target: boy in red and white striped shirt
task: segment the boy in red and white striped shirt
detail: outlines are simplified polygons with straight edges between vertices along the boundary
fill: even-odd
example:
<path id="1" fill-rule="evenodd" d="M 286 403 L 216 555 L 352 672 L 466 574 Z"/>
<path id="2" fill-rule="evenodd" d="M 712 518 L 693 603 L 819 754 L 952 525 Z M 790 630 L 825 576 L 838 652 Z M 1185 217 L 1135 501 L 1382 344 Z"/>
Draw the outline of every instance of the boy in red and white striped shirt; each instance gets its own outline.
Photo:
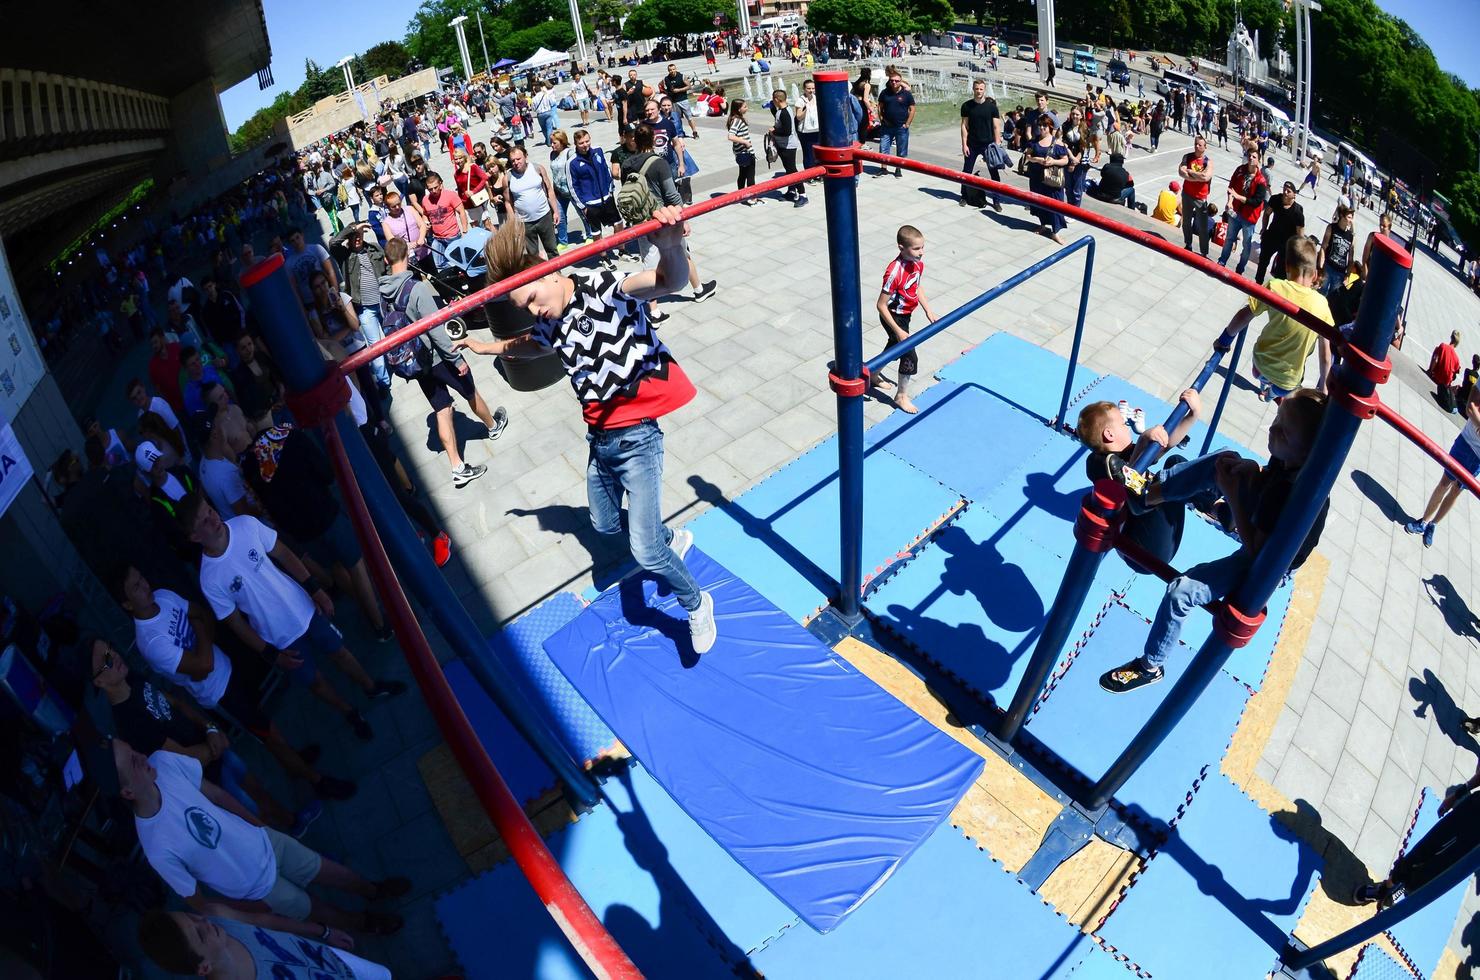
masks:
<path id="1" fill-rule="evenodd" d="M 887 337 L 886 350 L 904 342 L 908 338 L 911 316 L 918 305 L 932 324 L 937 319 L 930 307 L 921 286 L 924 270 L 923 256 L 925 242 L 923 233 L 911 225 L 902 225 L 897 232 L 899 255 L 886 266 L 880 294 L 876 305 Z M 907 396 L 908 380 L 919 371 L 916 352 L 912 350 L 900 357 L 894 404 L 903 411 L 913 414 L 919 410 Z M 888 386 L 890 382 L 879 376 L 874 384 Z"/>

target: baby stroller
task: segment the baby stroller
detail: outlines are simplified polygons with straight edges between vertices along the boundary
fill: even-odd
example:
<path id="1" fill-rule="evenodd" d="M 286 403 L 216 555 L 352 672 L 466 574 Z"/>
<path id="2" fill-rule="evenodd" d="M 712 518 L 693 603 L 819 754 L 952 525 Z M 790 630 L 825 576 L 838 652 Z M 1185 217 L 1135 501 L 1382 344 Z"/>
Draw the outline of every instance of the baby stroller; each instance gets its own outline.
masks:
<path id="1" fill-rule="evenodd" d="M 445 242 L 432 242 L 431 247 L 441 253 L 448 265 L 438 270 L 429 258 L 422 272 L 445 304 L 461 299 L 487 286 L 484 250 L 492 234 L 483 228 L 473 228 L 458 238 Z M 500 340 L 527 334 L 533 326 L 533 318 L 523 309 L 501 297 L 445 323 L 447 334 L 453 341 L 465 337 L 470 329 L 489 330 Z M 501 355 L 495 360 L 498 370 L 512 388 L 519 391 L 541 390 L 563 379 L 564 370 L 554 350 L 541 349 L 532 355 Z"/>

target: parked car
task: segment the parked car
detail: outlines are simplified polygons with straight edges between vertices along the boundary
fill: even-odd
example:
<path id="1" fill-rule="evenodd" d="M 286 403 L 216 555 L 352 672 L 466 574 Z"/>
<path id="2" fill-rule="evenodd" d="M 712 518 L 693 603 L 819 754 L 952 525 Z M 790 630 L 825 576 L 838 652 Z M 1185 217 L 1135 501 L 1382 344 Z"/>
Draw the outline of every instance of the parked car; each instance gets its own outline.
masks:
<path id="1" fill-rule="evenodd" d="M 1117 84 L 1123 82 L 1128 85 L 1132 80 L 1130 71 L 1125 61 L 1117 58 L 1109 61 L 1107 67 L 1107 72 L 1110 82 Z"/>
<path id="2" fill-rule="evenodd" d="M 1016 50 L 1016 58 L 1019 60 L 1034 61 L 1035 50 L 1033 46 L 1028 44 L 1020 44 Z"/>

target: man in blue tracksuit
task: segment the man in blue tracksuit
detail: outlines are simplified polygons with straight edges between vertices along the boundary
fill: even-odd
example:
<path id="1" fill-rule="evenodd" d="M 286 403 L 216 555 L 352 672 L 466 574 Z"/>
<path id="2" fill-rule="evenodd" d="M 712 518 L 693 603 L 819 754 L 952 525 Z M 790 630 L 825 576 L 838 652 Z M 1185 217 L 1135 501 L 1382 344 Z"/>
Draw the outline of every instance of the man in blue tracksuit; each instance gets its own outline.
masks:
<path id="1" fill-rule="evenodd" d="M 600 240 L 604 227 L 617 228 L 622 222 L 615 203 L 612 171 L 601 148 L 593 145 L 590 135 L 585 129 L 574 132 L 575 152 L 568 167 L 571 190 L 591 240 Z M 615 268 L 615 259 L 608 253 L 602 253 L 601 263 L 609 268 Z"/>

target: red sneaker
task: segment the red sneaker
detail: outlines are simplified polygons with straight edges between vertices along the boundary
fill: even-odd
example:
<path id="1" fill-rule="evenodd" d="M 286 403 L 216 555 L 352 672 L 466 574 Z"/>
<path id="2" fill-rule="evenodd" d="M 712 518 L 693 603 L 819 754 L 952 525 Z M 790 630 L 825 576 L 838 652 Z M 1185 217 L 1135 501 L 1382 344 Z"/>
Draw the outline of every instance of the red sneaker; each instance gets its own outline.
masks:
<path id="1" fill-rule="evenodd" d="M 440 532 L 434 540 L 433 545 L 433 555 L 435 564 L 438 568 L 445 566 L 450 559 L 452 551 L 450 536 L 445 532 Z"/>

